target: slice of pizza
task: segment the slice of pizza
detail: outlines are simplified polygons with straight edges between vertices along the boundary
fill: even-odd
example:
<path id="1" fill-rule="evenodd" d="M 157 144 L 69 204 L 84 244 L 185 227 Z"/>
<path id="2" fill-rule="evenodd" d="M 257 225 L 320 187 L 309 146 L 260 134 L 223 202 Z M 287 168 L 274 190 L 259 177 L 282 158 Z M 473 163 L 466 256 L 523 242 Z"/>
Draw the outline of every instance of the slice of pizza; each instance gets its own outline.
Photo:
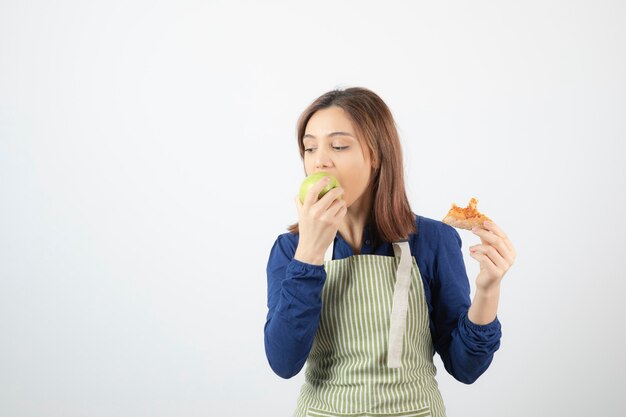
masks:
<path id="1" fill-rule="evenodd" d="M 453 203 L 452 207 L 442 221 L 451 226 L 463 229 L 470 230 L 475 226 L 483 227 L 483 221 L 491 221 L 491 219 L 478 211 L 476 207 L 478 202 L 477 198 L 471 198 L 468 206 L 464 208 L 460 207 Z"/>

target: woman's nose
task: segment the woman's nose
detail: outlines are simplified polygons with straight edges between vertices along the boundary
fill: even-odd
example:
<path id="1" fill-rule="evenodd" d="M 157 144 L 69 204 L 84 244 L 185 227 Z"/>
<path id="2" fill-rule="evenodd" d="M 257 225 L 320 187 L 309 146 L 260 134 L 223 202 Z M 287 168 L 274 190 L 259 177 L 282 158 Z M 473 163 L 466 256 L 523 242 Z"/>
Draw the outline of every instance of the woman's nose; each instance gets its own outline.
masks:
<path id="1" fill-rule="evenodd" d="M 329 156 L 328 155 L 324 150 L 318 149 L 316 153 L 316 168 L 322 168 L 329 167 L 332 163 Z"/>
<path id="2" fill-rule="evenodd" d="M 316 161 L 316 168 L 325 168 L 330 166 L 331 164 L 329 158 L 323 157 L 318 157 Z"/>

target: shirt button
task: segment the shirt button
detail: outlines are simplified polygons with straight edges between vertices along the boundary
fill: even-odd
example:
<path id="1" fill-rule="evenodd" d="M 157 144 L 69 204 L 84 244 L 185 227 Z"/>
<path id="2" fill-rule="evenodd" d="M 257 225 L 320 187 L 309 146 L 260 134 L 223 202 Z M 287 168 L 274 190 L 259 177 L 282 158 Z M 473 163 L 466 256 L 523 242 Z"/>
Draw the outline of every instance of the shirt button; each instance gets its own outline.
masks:
<path id="1" fill-rule="evenodd" d="M 370 240 L 366 240 L 365 242 L 368 246 L 370 244 Z"/>

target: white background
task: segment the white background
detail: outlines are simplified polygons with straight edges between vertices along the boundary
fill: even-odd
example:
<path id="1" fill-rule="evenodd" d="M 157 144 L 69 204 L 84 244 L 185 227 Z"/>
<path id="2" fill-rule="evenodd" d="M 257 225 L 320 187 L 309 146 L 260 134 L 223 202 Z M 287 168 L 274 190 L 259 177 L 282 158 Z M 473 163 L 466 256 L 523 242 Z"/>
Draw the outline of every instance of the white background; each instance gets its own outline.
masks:
<path id="1" fill-rule="evenodd" d="M 0 1 L 0 416 L 290 416 L 305 373 L 285 381 L 271 372 L 264 353 L 263 334 L 266 312 L 266 264 L 273 241 L 298 217 L 293 199 L 305 174 L 297 150 L 295 126 L 298 115 L 314 98 L 335 87 L 363 86 L 376 92 L 391 108 L 399 128 L 404 152 L 407 191 L 415 213 L 440 220 L 454 202 L 462 206 L 477 196 L 480 209 L 495 220 L 510 237 L 519 254 L 504 279 L 499 315 L 503 328 L 502 344 L 490 368 L 473 386 L 460 383 L 447 374 L 437 356 L 438 378 L 449 416 L 626 415 L 623 301 L 626 262 L 624 253 L 626 176 L 624 166 L 626 130 L 626 5 L 620 1 L 474 1 L 470 2 L 320 1 L 33 1 Z M 467 250 L 479 237 L 461 230 L 465 260 L 472 286 L 479 267 Z"/>

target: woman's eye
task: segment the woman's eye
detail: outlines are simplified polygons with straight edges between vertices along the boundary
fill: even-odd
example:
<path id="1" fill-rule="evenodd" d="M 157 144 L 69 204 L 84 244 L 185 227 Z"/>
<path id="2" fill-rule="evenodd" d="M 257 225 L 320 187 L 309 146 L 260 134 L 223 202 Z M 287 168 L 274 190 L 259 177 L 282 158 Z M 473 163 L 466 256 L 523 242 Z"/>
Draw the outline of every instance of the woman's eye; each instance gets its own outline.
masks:
<path id="1" fill-rule="evenodd" d="M 349 146 L 337 147 L 333 146 L 333 149 L 337 150 L 341 150 L 349 148 L 347 147 Z M 317 148 L 308 148 L 304 149 L 304 152 L 308 152 L 313 151 Z"/>

